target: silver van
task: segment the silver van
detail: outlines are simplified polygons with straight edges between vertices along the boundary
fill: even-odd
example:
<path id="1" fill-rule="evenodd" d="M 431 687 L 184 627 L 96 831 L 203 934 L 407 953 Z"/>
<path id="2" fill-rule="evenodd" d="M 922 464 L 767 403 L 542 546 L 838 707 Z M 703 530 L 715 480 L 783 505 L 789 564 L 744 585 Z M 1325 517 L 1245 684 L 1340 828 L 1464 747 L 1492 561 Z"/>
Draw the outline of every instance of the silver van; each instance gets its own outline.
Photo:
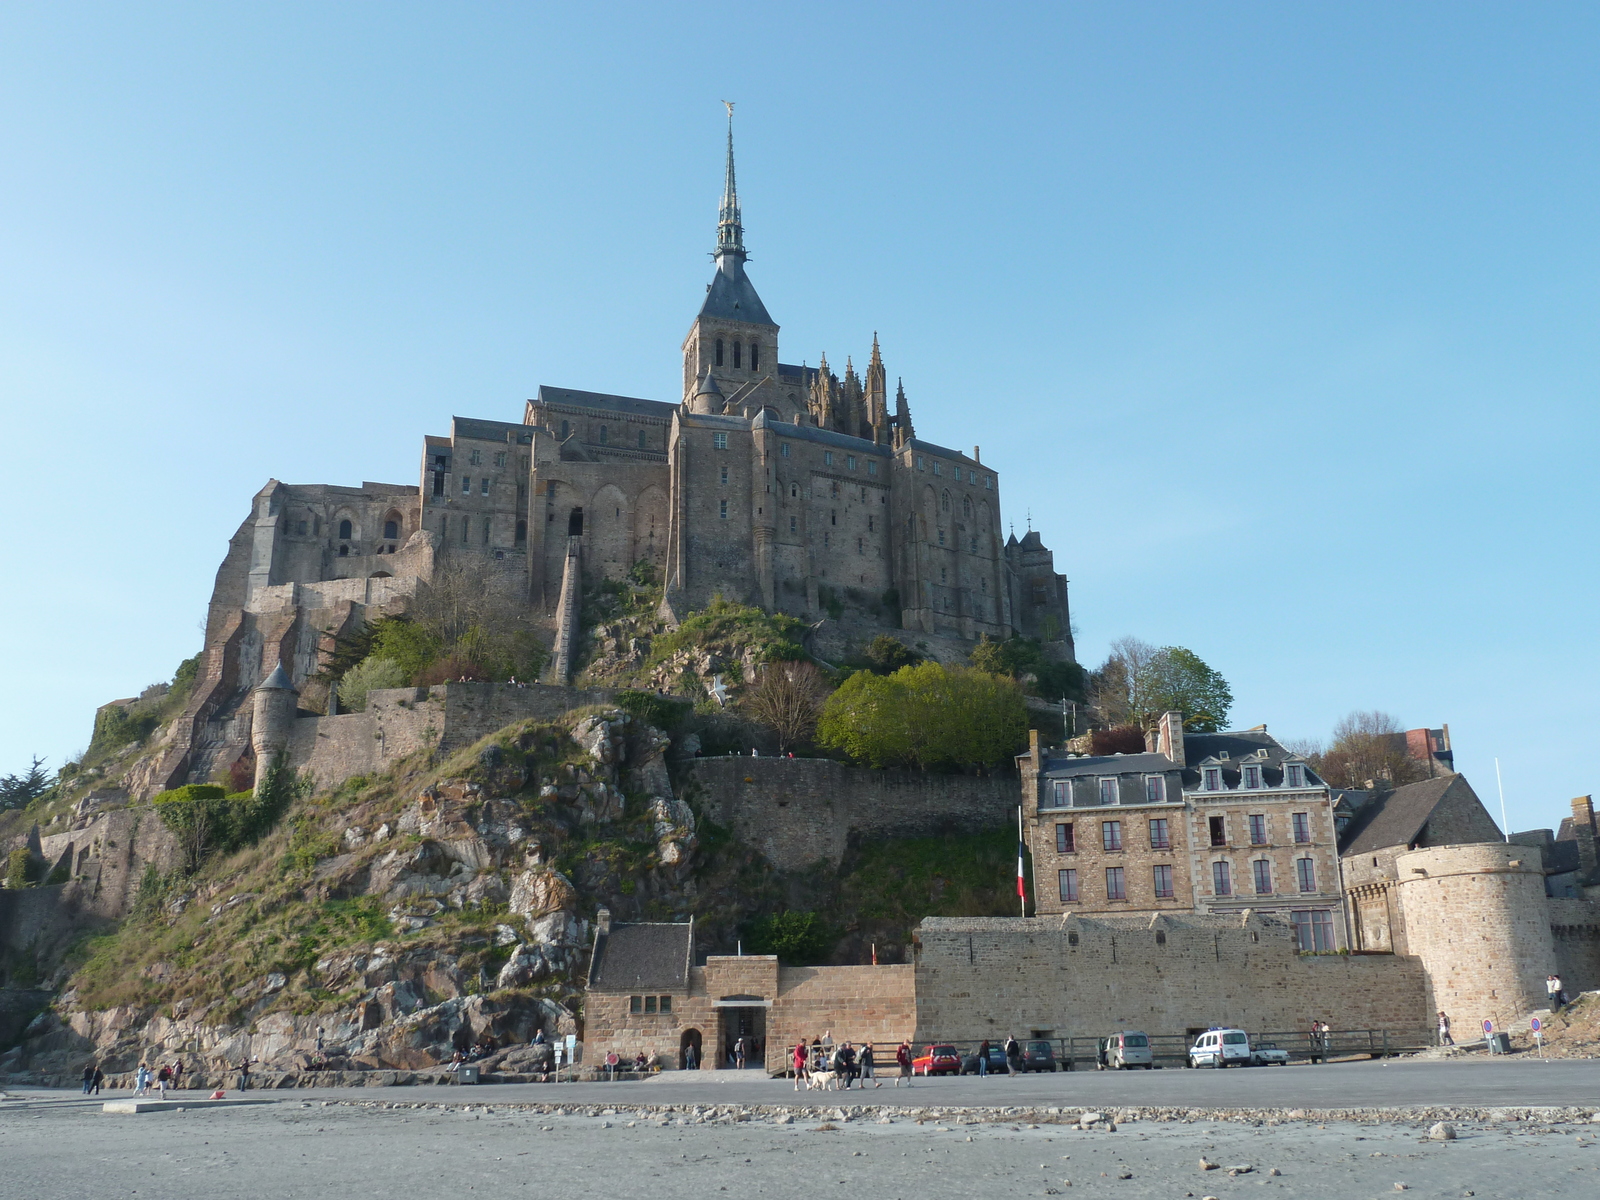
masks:
<path id="1" fill-rule="evenodd" d="M 1137 1031 L 1123 1031 L 1098 1040 L 1097 1047 L 1097 1069 L 1131 1069 L 1137 1067 L 1152 1069 L 1153 1059 L 1149 1038 L 1145 1033 Z"/>

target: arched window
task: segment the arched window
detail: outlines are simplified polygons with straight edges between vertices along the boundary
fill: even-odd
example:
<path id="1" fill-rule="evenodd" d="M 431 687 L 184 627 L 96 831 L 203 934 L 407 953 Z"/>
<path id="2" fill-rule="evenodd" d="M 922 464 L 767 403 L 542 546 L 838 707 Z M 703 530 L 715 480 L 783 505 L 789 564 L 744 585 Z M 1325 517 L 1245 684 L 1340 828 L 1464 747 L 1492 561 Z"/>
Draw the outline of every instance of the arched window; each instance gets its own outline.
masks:
<path id="1" fill-rule="evenodd" d="M 973 514 L 973 509 L 970 497 L 964 497 L 963 502 L 963 512 L 964 518 L 970 520 Z"/>
<path id="2" fill-rule="evenodd" d="M 733 357 L 733 366 L 737 368 L 741 367 L 741 356 L 742 344 L 736 341 L 732 345 Z"/>
<path id="3" fill-rule="evenodd" d="M 348 539 L 353 536 L 352 531 L 353 527 L 350 519 L 343 519 L 339 522 L 338 531 L 338 537 L 342 539 Z"/>
<path id="4" fill-rule="evenodd" d="M 399 522 L 394 519 L 385 520 L 383 536 L 386 539 L 395 539 L 399 537 Z"/>
<path id="5" fill-rule="evenodd" d="M 941 508 L 943 512 L 951 512 L 951 498 L 947 490 L 941 495 Z"/>
<path id="6" fill-rule="evenodd" d="M 599 436 L 598 440 L 600 445 L 606 445 L 608 441 L 608 431 L 605 425 L 599 426 Z"/>
<path id="7" fill-rule="evenodd" d="M 791 484 L 791 498 L 798 498 L 798 488 L 797 484 Z"/>
<path id="8" fill-rule="evenodd" d="M 348 545 L 340 545 L 338 553 L 338 557 L 347 557 L 349 553 L 349 549 Z"/>
<path id="9" fill-rule="evenodd" d="M 724 347 L 723 340 L 719 338 L 715 340 L 715 348 L 714 359 L 715 365 L 721 367 L 724 363 Z"/>
<path id="10" fill-rule="evenodd" d="M 515 536 L 517 545 L 521 545 L 526 542 L 527 532 L 527 522 L 519 519 L 516 523 L 516 532 Z"/>
<path id="11" fill-rule="evenodd" d="M 580 506 L 572 509 L 569 516 L 568 531 L 568 536 L 581 536 L 583 532 L 583 510 Z"/>
<path id="12" fill-rule="evenodd" d="M 753 371 L 759 369 L 759 343 L 752 343 L 750 347 L 750 369 Z"/>
<path id="13" fill-rule="evenodd" d="M 568 420 L 562 419 L 560 429 L 560 438 L 564 441 L 570 436 L 570 424 Z"/>
<path id="14" fill-rule="evenodd" d="M 647 446 L 647 430 L 641 429 L 638 433 L 638 445 L 640 449 L 645 449 Z"/>

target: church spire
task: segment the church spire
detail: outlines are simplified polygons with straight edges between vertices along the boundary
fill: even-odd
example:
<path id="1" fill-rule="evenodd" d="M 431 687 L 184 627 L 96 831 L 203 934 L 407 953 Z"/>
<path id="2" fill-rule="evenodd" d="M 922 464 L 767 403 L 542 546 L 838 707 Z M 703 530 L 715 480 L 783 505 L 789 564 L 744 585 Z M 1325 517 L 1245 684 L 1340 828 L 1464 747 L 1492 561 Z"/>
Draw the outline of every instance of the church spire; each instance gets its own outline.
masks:
<path id="1" fill-rule="evenodd" d="M 719 266 L 723 266 L 722 259 L 727 255 L 742 264 L 746 257 L 741 219 L 741 212 L 737 196 L 732 129 L 733 102 L 725 102 L 728 112 L 728 127 L 724 193 L 719 209 L 716 257 Z"/>

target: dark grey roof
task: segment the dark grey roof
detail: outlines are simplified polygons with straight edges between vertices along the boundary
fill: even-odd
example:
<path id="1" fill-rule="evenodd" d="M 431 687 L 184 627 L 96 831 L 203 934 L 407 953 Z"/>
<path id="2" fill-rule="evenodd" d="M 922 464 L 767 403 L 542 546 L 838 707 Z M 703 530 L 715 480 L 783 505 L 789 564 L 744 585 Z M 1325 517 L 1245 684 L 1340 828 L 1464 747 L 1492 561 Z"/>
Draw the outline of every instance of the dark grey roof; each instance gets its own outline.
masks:
<path id="1" fill-rule="evenodd" d="M 917 450 L 947 458 L 961 460 L 964 464 L 985 469 L 980 462 L 961 452 L 913 437 L 906 443 Z"/>
<path id="2" fill-rule="evenodd" d="M 1195 763 L 1209 757 L 1227 757 L 1232 759 L 1253 758 L 1265 750 L 1265 762 L 1280 763 L 1287 757 L 1296 757 L 1262 729 L 1206 734 L 1185 733 L 1184 738 L 1185 757 L 1188 762 Z"/>
<path id="3" fill-rule="evenodd" d="M 1145 753 L 1103 756 L 1087 756 L 1049 759 L 1044 763 L 1043 776 L 1050 778 L 1072 778 L 1086 776 L 1106 776 L 1118 774 L 1149 774 L 1177 770 L 1176 764 L 1162 754 Z"/>
<path id="4" fill-rule="evenodd" d="M 508 433 L 513 433 L 531 435 L 532 430 L 523 424 L 462 417 L 457 416 L 452 418 L 452 437 L 457 438 L 467 438 L 492 441 L 506 441 Z"/>
<path id="5" fill-rule="evenodd" d="M 613 924 L 609 933 L 598 935 L 587 984 L 596 990 L 623 992 L 634 990 L 687 990 L 689 970 L 694 950 L 693 921 L 682 923 Z"/>
<path id="6" fill-rule="evenodd" d="M 294 691 L 292 681 L 280 662 L 259 686 L 260 690 L 283 690 Z"/>
<path id="7" fill-rule="evenodd" d="M 752 420 L 751 427 L 771 429 L 782 436 L 824 444 L 846 450 L 852 453 L 874 455 L 884 458 L 890 458 L 893 452 L 890 448 L 859 437 L 810 425 L 796 425 L 769 415 L 768 410 L 764 409 Z"/>
<path id="8" fill-rule="evenodd" d="M 775 326 L 737 257 L 729 255 L 722 259 L 723 265 L 715 272 L 699 316 Z"/>
<path id="9" fill-rule="evenodd" d="M 1366 854 L 1388 847 L 1413 844 L 1430 816 L 1457 776 L 1445 776 L 1403 786 L 1376 797 L 1360 811 L 1345 832 L 1342 854 Z"/>
<path id="10" fill-rule="evenodd" d="M 614 395 L 589 392 L 541 385 L 533 404 L 557 404 L 576 407 L 600 409 L 669 419 L 678 404 Z"/>
<path id="11" fill-rule="evenodd" d="M 777 369 L 778 376 L 782 379 L 794 379 L 808 384 L 815 380 L 818 373 L 817 368 L 801 365 L 779 363 Z"/>
<path id="12" fill-rule="evenodd" d="M 708 368 L 694 395 L 711 395 L 721 397 L 723 394 L 712 372 Z"/>

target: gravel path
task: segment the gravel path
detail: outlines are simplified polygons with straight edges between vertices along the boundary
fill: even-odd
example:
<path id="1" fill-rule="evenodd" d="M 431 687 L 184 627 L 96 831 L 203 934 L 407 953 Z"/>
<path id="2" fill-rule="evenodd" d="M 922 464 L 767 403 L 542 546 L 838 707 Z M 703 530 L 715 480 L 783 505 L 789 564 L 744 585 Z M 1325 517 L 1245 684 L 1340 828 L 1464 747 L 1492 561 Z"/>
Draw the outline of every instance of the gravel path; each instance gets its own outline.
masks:
<path id="1" fill-rule="evenodd" d="M 1539 1119 L 1461 1123 L 1456 1141 L 1430 1141 L 1424 1124 L 1260 1119 L 1179 1120 L 1121 1119 L 1115 1132 L 953 1111 L 921 1120 L 869 1111 L 843 1118 L 754 1113 L 738 1105 L 688 1106 L 673 1112 L 627 1109 L 550 1112 L 501 1104 L 439 1105 L 394 1093 L 323 1102 L 292 1095 L 266 1106 L 117 1116 L 77 1102 L 4 1103 L 0 1110 L 0 1195 L 45 1200 L 138 1196 L 176 1200 L 495 1194 L 531 1196 L 558 1190 L 564 1200 L 601 1200 L 645 1194 L 661 1200 L 716 1200 L 723 1193 L 801 1200 L 843 1186 L 865 1197 L 922 1200 L 1047 1196 L 1108 1196 L 1123 1200 L 1289 1196 L 1333 1200 L 1408 1191 L 1426 1197 L 1567 1197 L 1600 1194 L 1600 1123 Z"/>

